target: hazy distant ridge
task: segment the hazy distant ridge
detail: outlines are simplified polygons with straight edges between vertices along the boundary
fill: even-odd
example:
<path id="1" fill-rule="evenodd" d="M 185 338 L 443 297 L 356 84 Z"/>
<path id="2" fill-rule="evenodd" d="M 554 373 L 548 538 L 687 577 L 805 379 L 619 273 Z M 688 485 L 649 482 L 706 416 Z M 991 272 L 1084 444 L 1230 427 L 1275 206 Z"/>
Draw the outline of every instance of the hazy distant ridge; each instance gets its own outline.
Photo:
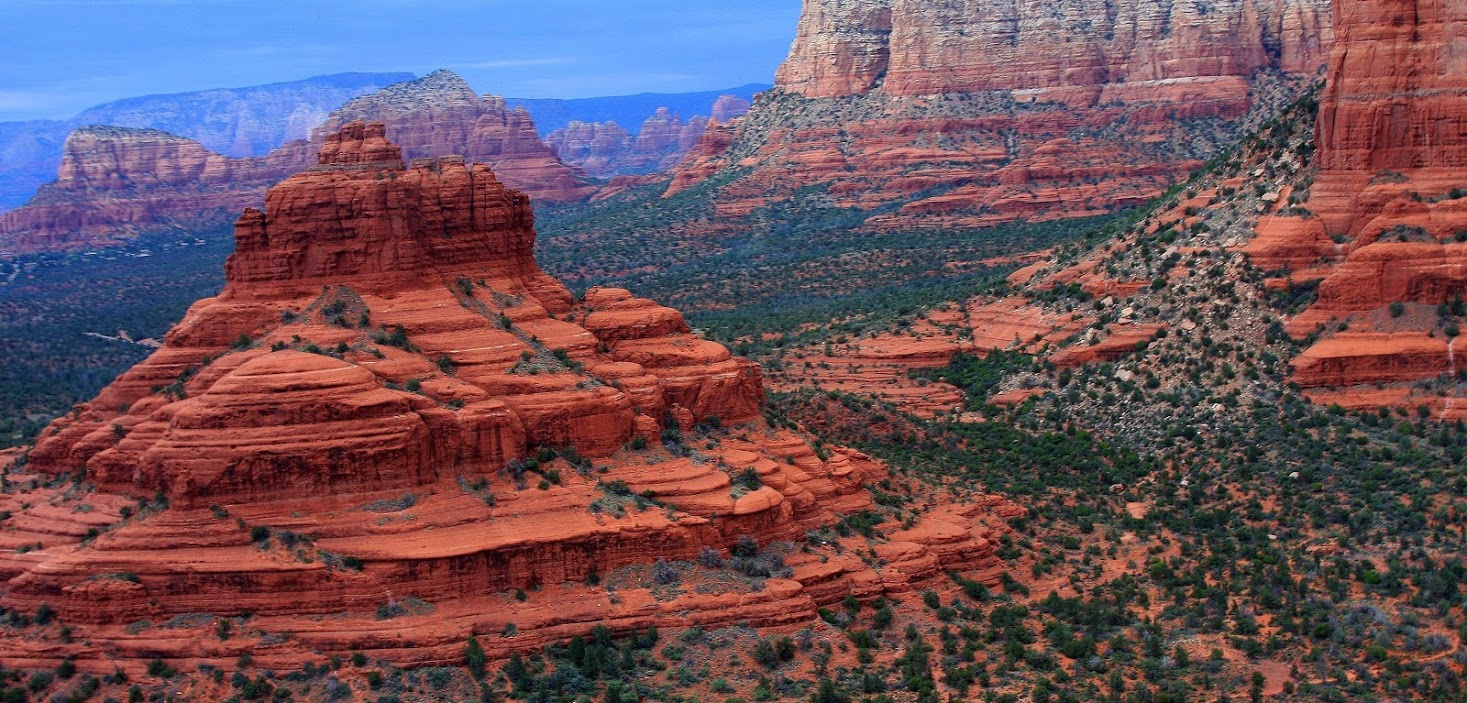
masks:
<path id="1" fill-rule="evenodd" d="M 570 121 L 595 122 L 615 122 L 634 134 L 639 130 L 643 122 L 660 107 L 666 107 L 686 119 L 695 115 L 709 115 L 711 106 L 721 95 L 734 95 L 750 100 L 754 94 L 772 88 L 770 84 L 749 84 L 733 88 L 680 94 L 648 93 L 633 95 L 575 99 L 540 99 L 506 98 L 510 106 L 524 106 L 530 111 L 542 138 L 554 131 L 566 127 Z"/>

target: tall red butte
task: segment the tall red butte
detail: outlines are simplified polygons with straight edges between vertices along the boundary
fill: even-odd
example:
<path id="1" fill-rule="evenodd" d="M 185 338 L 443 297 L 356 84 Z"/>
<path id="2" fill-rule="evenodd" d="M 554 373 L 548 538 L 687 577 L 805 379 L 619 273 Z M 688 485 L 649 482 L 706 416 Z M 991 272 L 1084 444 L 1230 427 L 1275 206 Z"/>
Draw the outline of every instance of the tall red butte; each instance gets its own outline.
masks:
<path id="1" fill-rule="evenodd" d="M 1405 400 L 1409 391 L 1353 393 L 1325 388 L 1419 381 L 1457 372 L 1465 349 L 1451 334 L 1451 306 L 1467 296 L 1467 91 L 1467 4 L 1445 0 L 1341 0 L 1334 5 L 1340 38 L 1332 54 L 1317 126 L 1319 175 L 1311 190 L 1301 230 L 1339 243 L 1311 277 L 1323 277 L 1317 304 L 1290 323 L 1293 331 L 1305 335 L 1325 324 L 1326 337 L 1303 353 L 1296 365 L 1295 381 L 1313 389 L 1317 400 L 1359 406 Z M 1417 401 L 1434 406 L 1445 417 L 1467 417 L 1465 404 L 1429 393 Z M 1350 323 L 1349 330 L 1335 334 L 1333 321 Z M 1437 307 L 1446 303 L 1450 314 L 1443 318 Z M 1310 277 L 1306 272 L 1295 274 L 1296 282 Z"/>
<path id="2" fill-rule="evenodd" d="M 712 130 L 674 173 L 669 196 L 721 176 L 713 196 L 721 215 L 742 216 L 778 199 L 819 188 L 839 207 L 890 210 L 869 218 L 867 228 L 883 230 L 978 227 L 1022 219 L 1031 221 L 1096 215 L 1151 200 L 1226 146 L 1246 127 L 1293 99 L 1322 66 L 1333 34 L 1327 0 L 1227 0 L 1205 3 L 1164 0 L 1078 0 L 1038 1 L 806 0 L 793 46 L 777 75 L 777 85 L 735 126 Z"/>
<path id="3" fill-rule="evenodd" d="M 859 550 L 791 552 L 788 567 L 759 588 L 735 586 L 659 598 L 636 580 L 613 593 L 592 579 L 663 558 L 682 561 L 749 535 L 766 547 L 873 505 L 862 481 L 885 474 L 882 465 L 849 449 L 812 447 L 796 432 L 767 425 L 761 416 L 762 386 L 757 367 L 692 334 L 679 313 L 619 290 L 593 289 L 579 301 L 535 264 L 530 200 L 500 184 L 488 167 L 449 157 L 405 163 L 381 124 L 355 122 L 325 139 L 318 165 L 270 189 L 264 209 L 240 216 L 225 291 L 194 305 L 160 350 L 44 432 L 25 467 L 9 470 L 0 509 L 12 513 L 0 538 L 1 604 L 22 613 L 52 607 L 70 630 L 68 636 L 3 634 L 6 666 L 50 667 L 65 656 L 96 672 L 153 659 L 230 667 L 247 651 L 260 666 L 292 668 L 322 652 L 362 651 L 400 664 L 459 663 L 466 637 L 482 635 L 491 657 L 538 647 L 606 623 L 615 629 L 808 622 L 821 604 L 908 589 L 954 568 L 991 581 L 998 575 L 989 526 L 1017 508 L 983 497 L 889 532 L 870 567 Z M 233 618 L 234 637 L 218 637 L 221 618 Z M 695 431 L 701 436 L 691 447 L 672 440 Z"/>

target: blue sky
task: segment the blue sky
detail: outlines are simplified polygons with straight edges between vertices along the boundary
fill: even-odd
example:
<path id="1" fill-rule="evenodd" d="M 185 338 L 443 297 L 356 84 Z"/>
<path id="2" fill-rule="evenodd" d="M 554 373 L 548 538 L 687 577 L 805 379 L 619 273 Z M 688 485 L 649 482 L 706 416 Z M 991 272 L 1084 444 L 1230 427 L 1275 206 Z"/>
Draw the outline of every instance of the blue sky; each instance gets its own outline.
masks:
<path id="1" fill-rule="evenodd" d="M 689 92 L 771 81 L 794 36 L 801 0 L 326 0 L 0 0 L 0 120 L 65 118 L 95 104 L 138 95 L 245 86 L 348 71 L 405 71 L 422 74 L 447 67 L 465 76 L 478 91 L 520 97 L 586 97 L 647 92 Z"/>

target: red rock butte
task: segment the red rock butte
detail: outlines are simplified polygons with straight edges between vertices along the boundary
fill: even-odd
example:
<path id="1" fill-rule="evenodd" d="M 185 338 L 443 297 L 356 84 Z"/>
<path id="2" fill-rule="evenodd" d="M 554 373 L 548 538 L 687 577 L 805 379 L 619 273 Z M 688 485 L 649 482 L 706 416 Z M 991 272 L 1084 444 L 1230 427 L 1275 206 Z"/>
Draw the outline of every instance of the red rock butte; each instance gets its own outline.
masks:
<path id="1" fill-rule="evenodd" d="M 213 152 L 193 140 L 154 130 L 87 126 L 69 135 L 56 181 L 41 188 L 27 205 L 0 216 L 0 253 L 88 248 L 112 245 L 143 232 L 177 226 L 195 228 L 226 223 L 244 207 L 258 207 L 268 187 L 309 165 L 326 138 L 352 121 L 382 122 L 409 159 L 463 154 L 469 161 L 491 164 L 505 183 L 543 202 L 573 202 L 587 199 L 595 190 L 580 171 L 560 162 L 552 149 L 540 140 L 532 119 L 523 108 L 510 109 L 500 96 L 478 96 L 463 78 L 445 70 L 397 84 L 347 102 L 312 133 L 311 139 L 290 142 L 261 157 L 231 158 Z"/>
<path id="2" fill-rule="evenodd" d="M 1442 419 L 1467 418 L 1467 404 L 1460 403 L 1460 383 L 1445 400 L 1435 393 L 1415 398 L 1403 387 L 1384 394 L 1369 386 L 1457 375 L 1455 345 L 1435 309 L 1467 296 L 1467 176 L 1467 5 L 1445 0 L 1354 0 L 1334 3 L 1338 40 L 1332 53 L 1316 131 L 1319 175 L 1310 189 L 1306 213 L 1260 224 L 1260 239 L 1267 238 L 1274 254 L 1255 261 L 1276 271 L 1295 263 L 1294 281 L 1320 280 L 1318 303 L 1289 322 L 1290 331 L 1302 337 L 1333 321 L 1348 322 L 1351 329 L 1326 336 L 1298 358 L 1294 379 L 1321 402 L 1337 402 L 1350 407 L 1418 403 L 1431 405 Z M 1324 391 L 1330 386 L 1359 386 L 1354 392 Z"/>
<path id="3" fill-rule="evenodd" d="M 231 158 L 210 151 L 198 142 L 157 130 L 92 126 L 80 128 L 67 137 L 56 181 L 43 186 L 25 206 L 0 215 L 0 250 L 22 252 L 86 248 L 109 245 L 141 229 L 174 218 L 226 223 L 232 213 L 259 202 L 267 187 L 311 163 L 310 147 L 303 141 L 292 142 L 263 157 Z"/>
<path id="4" fill-rule="evenodd" d="M 1324 63 L 1333 35 L 1328 0 L 1228 0 L 1212 3 L 1071 0 L 995 3 L 976 0 L 936 3 L 911 0 L 805 0 L 795 42 L 776 76 L 777 88 L 758 101 L 750 114 L 729 128 L 712 128 L 672 173 L 668 197 L 712 180 L 719 216 L 736 218 L 812 187 L 823 188 L 836 206 L 870 211 L 906 200 L 899 208 L 872 215 L 864 225 L 873 231 L 985 227 L 1018 220 L 1039 221 L 1100 215 L 1147 202 L 1204 164 L 1236 132 L 1262 121 L 1304 89 Z"/>
<path id="5" fill-rule="evenodd" d="M 0 509 L 13 512 L 0 539 L 3 606 L 26 613 L 48 604 L 75 633 L 69 644 L 5 640 L 7 666 L 40 665 L 70 656 L 85 670 L 135 669 L 151 658 L 225 666 L 247 651 L 263 666 L 297 666 L 313 652 L 364 651 L 405 665 L 458 662 L 468 636 L 484 635 L 491 657 L 540 646 L 605 623 L 619 630 L 656 626 L 784 625 L 810 620 L 821 605 L 911 588 L 952 568 L 995 581 L 992 533 L 1021 508 L 982 496 L 965 507 L 935 511 L 878 546 L 881 566 L 864 564 L 857 552 L 791 552 L 787 572 L 750 588 L 658 599 L 648 588 L 593 588 L 594 576 L 724 549 L 746 534 L 765 546 L 831 523 L 837 515 L 873 507 L 862 481 L 885 475 L 884 466 L 850 449 L 811 447 L 799 433 L 765 423 L 758 367 L 691 333 L 680 313 L 620 290 L 594 289 L 578 300 L 536 265 L 529 198 L 502 185 L 488 167 L 449 157 L 405 162 L 381 125 L 356 122 L 324 140 L 318 164 L 269 190 L 264 211 L 247 210 L 239 219 L 224 292 L 195 304 L 157 352 L 47 429 L 9 484 L 31 489 L 0 494 Z M 212 635 L 219 617 L 248 625 L 233 638 Z M 705 439 L 690 447 L 673 440 L 697 427 Z M 534 592 L 523 603 L 513 597 L 515 588 Z"/>
<path id="6" fill-rule="evenodd" d="M 1088 106 L 1113 100 L 1235 100 L 1246 93 L 1249 75 L 1271 65 L 1290 72 L 1313 72 L 1329 49 L 1331 38 L 1327 0 L 1226 0 L 1208 5 L 1161 0 L 1153 2 L 1082 0 L 995 3 L 972 0 L 936 4 L 911 0 L 806 0 L 794 44 L 776 79 L 783 88 L 814 98 L 841 97 L 878 89 L 898 96 L 929 96 L 943 93 L 1022 90 L 1037 100 Z"/>

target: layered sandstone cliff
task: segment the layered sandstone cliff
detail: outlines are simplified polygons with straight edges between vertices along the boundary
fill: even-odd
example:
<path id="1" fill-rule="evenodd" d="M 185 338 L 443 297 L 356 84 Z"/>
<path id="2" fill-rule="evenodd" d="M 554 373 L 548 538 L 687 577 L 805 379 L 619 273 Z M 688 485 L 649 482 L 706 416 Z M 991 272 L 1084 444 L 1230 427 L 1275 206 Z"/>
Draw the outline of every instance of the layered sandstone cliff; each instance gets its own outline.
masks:
<path id="1" fill-rule="evenodd" d="M 96 127 L 83 128 L 69 136 L 57 181 L 43 188 L 26 206 L 0 216 L 0 251 L 21 252 L 98 246 L 124 239 L 144 230 L 174 225 L 198 227 L 226 221 L 229 213 L 261 204 L 266 188 L 312 162 L 326 135 L 355 118 L 364 117 L 387 122 L 390 134 L 403 141 L 408 158 L 462 155 L 471 161 L 490 164 L 508 185 L 544 201 L 561 202 L 585 199 L 592 191 L 581 173 L 558 160 L 551 149 L 539 140 L 529 115 L 522 109 L 508 110 L 500 98 L 477 96 L 459 76 L 440 71 L 423 79 L 397 84 L 350 102 L 327 119 L 328 129 L 317 129 L 310 142 L 294 141 L 262 157 L 231 159 L 208 150 L 196 142 L 159 131 Z"/>
<path id="2" fill-rule="evenodd" d="M 1330 62 L 1327 88 L 1321 107 L 1318 134 L 1321 168 L 1325 173 L 1338 172 L 1446 168 L 1467 170 L 1467 58 L 1462 45 L 1467 39 L 1467 8 L 1447 0 L 1367 0 L 1338 4 L 1336 12 L 1342 38 Z"/>
<path id="3" fill-rule="evenodd" d="M 95 125 L 161 130 L 198 141 L 211 151 L 234 157 L 263 156 L 289 142 L 302 139 L 334 109 L 347 100 L 414 77 L 405 73 L 346 73 L 250 87 L 129 98 L 92 107 L 67 120 L 42 120 L 23 122 L 0 122 L 0 212 L 22 205 L 56 177 L 67 135 L 79 128 Z"/>
<path id="4" fill-rule="evenodd" d="M 156 353 L 47 430 L 9 485 L 32 487 L 0 496 L 9 519 L 0 539 L 0 604 L 25 613 L 47 604 L 69 627 L 65 641 L 7 641 L 7 664 L 20 666 L 68 656 L 85 670 L 108 672 L 154 658 L 229 667 L 245 651 L 262 665 L 295 668 L 312 653 L 362 651 L 403 664 L 455 663 L 471 634 L 518 632 L 485 643 L 492 657 L 532 648 L 605 624 L 621 631 L 656 626 L 786 625 L 809 620 L 821 604 L 912 588 L 952 568 L 996 580 L 992 513 L 1016 514 L 991 498 L 924 517 L 883 540 L 875 566 L 828 548 L 789 556 L 787 568 L 758 583 L 664 597 L 632 582 L 613 592 L 594 585 L 601 574 L 641 575 L 653 559 L 686 560 L 749 536 L 765 547 L 874 505 L 862 482 L 885 473 L 880 464 L 852 450 L 811 447 L 799 433 L 764 424 L 758 367 L 691 333 L 680 313 L 616 289 L 594 289 L 578 300 L 535 263 L 533 218 L 528 197 L 503 185 L 489 167 L 450 157 L 405 162 L 381 124 L 353 123 L 324 138 L 318 164 L 270 189 L 264 209 L 240 216 L 224 292 L 196 303 Z M 216 637 L 216 622 L 249 613 L 249 633 Z M 90 487 L 79 493 L 50 478 L 66 474 Z M 154 620 L 182 623 L 157 633 L 133 625 Z M 524 604 L 511 598 L 514 589 L 536 591 Z"/>
<path id="5" fill-rule="evenodd" d="M 66 140 L 62 162 L 55 182 L 42 187 L 26 206 L 0 216 L 0 250 L 35 251 L 98 246 L 121 240 L 146 227 L 165 225 L 174 217 L 202 224 L 224 222 L 230 213 L 259 202 L 267 186 L 310 163 L 311 149 L 303 142 L 290 143 L 266 157 L 233 159 L 210 151 L 195 141 L 157 130 L 108 127 L 86 127 L 73 132 Z"/>
<path id="6" fill-rule="evenodd" d="M 1241 97 L 1253 72 L 1270 67 L 1289 72 L 1313 72 L 1324 59 L 1332 40 L 1328 3 L 1316 0 L 1230 0 L 1204 4 L 1185 2 L 1107 2 L 1092 0 L 986 2 L 978 0 L 938 3 L 909 0 L 813 0 L 807 3 L 790 56 L 778 74 L 780 87 L 810 97 L 841 97 L 879 89 L 891 95 L 912 96 L 995 90 L 1018 91 L 1028 99 L 1086 105 L 1109 101 L 1160 100 L 1194 91 Z"/>
<path id="7" fill-rule="evenodd" d="M 1267 351 L 1261 358 L 1287 359 L 1270 370 L 1319 403 L 1356 408 L 1395 407 L 1450 421 L 1467 417 L 1467 369 L 1460 332 L 1467 324 L 1467 126 L 1467 63 L 1461 62 L 1467 6 L 1442 1 L 1337 2 L 1330 24 L 1340 27 L 1318 102 L 1305 97 L 1215 166 L 1113 241 L 1075 259 L 1064 251 L 1046 254 L 1008 278 L 1017 293 L 947 305 L 896 331 L 786 350 L 771 383 L 777 388 L 818 387 L 872 393 L 916 413 L 962 414 L 953 388 L 909 369 L 944 366 L 954 353 L 984 354 L 996 349 L 1030 353 L 1059 368 L 1104 362 L 1122 369 L 1124 383 L 1149 374 L 1155 388 L 1188 387 L 1178 369 L 1210 356 L 1176 348 L 1179 338 Z M 881 95 L 893 87 L 890 73 L 857 95 L 812 101 L 788 94 L 775 97 L 788 114 L 803 114 L 807 137 L 792 142 L 794 120 L 766 119 L 769 141 L 750 146 L 747 130 L 715 130 L 686 161 L 671 187 L 684 190 L 720 173 L 733 158 L 751 173 L 719 191 L 722 196 L 758 179 L 770 185 L 773 159 L 795 161 L 785 178 L 818 169 L 839 186 L 840 172 L 862 155 L 852 145 L 876 139 L 859 120 L 819 133 L 814 115 Z M 1086 146 L 1065 137 L 1033 151 L 1048 158 L 1043 172 L 1023 164 L 1026 128 L 1007 133 L 1019 148 L 1007 153 L 995 141 L 989 155 L 999 175 L 1051 179 L 1089 167 L 1075 152 L 1107 144 L 1093 131 Z M 862 44 L 873 36 L 838 32 L 818 41 L 806 28 L 794 54 L 824 51 L 821 66 L 833 70 L 875 54 Z M 1047 394 L 1058 387 L 1020 373 L 983 400 L 1000 406 Z M 1103 188 L 1119 182 L 1099 169 L 1085 172 L 1091 196 L 1063 202 L 1070 213 L 1105 199 Z M 1082 120 L 1135 109 L 1105 101 L 1087 108 L 1065 110 L 1070 134 L 1081 133 Z M 987 203 L 994 218 L 1016 201 L 1000 178 L 990 178 Z M 963 144 L 951 119 L 937 138 L 915 126 L 927 150 Z M 940 194 L 902 208 L 927 213 L 923 223 L 943 222 Z M 861 192 L 870 206 L 899 195 L 874 181 Z M 907 96 L 883 104 L 950 105 L 951 96 Z M 1150 86 L 1218 86 L 1221 81 L 1151 82 Z M 1282 45 L 1268 29 L 1261 44 L 1269 56 Z M 1058 118 L 1022 107 L 1015 113 L 1031 120 Z M 831 90 L 840 82 L 810 82 L 800 90 Z M 900 143 L 900 126 L 886 122 L 889 143 Z M 1019 94 L 1057 96 L 1047 84 Z M 1271 27 L 1267 6 L 1251 26 Z M 1199 111 L 1215 96 L 1227 93 L 1197 93 Z M 1301 354 L 1286 333 L 1311 342 Z M 1148 129 L 1156 140 L 1167 134 L 1154 120 Z M 719 209 L 732 211 L 741 201 L 723 198 Z M 1236 416 L 1219 424 L 1237 426 L 1252 420 Z M 1226 282 L 1207 292 L 1209 274 Z M 844 55 L 835 49 L 843 42 L 859 47 Z M 1254 266 L 1268 274 L 1259 287 Z M 823 7 L 850 8 L 852 3 L 825 3 Z M 1031 24 L 1019 23 L 1015 43 Z M 758 109 L 744 124 L 761 120 Z"/>
<path id="8" fill-rule="evenodd" d="M 628 168 L 645 172 L 645 159 L 633 151 L 635 136 L 616 122 L 605 122 L 591 123 L 572 120 L 565 128 L 553 131 L 544 140 L 562 160 L 583 170 L 589 175 L 602 178 L 626 172 Z"/>
<path id="9" fill-rule="evenodd" d="M 1340 38 L 1332 56 L 1316 129 L 1319 174 L 1311 188 L 1305 220 L 1338 241 L 1339 257 L 1321 271 L 1318 303 L 1291 322 L 1291 330 L 1301 335 L 1347 322 L 1351 329 L 1321 340 L 1301 357 L 1295 378 L 1303 385 L 1317 387 L 1417 381 L 1457 372 L 1452 335 L 1461 326 L 1461 302 L 1467 292 L 1467 174 L 1467 6 L 1440 0 L 1368 0 L 1337 3 L 1335 15 Z"/>
<path id="10" fill-rule="evenodd" d="M 696 115 L 684 122 L 680 116 L 666 108 L 661 108 L 643 122 L 638 133 L 633 135 L 615 122 L 591 123 L 573 121 L 566 128 L 549 133 L 545 141 L 562 161 L 600 179 L 621 175 L 640 175 L 664 170 L 678 163 L 696 144 L 710 124 L 710 118 Z M 737 104 L 725 104 L 719 112 L 736 116 L 740 114 Z"/>
<path id="11" fill-rule="evenodd" d="M 723 213 L 739 214 L 810 188 L 824 189 L 835 205 L 869 210 L 896 202 L 904 205 L 867 222 L 872 229 L 943 226 L 972 227 L 1014 220 L 1085 216 L 1143 202 L 1158 194 L 1296 95 L 1322 65 L 1333 34 L 1327 0 L 1232 0 L 1216 3 L 1067 0 L 1063 2 L 919 2 L 904 0 L 807 0 L 790 56 L 778 71 L 778 88 L 759 102 L 733 139 L 708 134 L 731 144 L 716 161 L 705 158 L 708 148 L 676 170 L 670 196 L 721 172 L 738 176 L 713 195 Z"/>
<path id="12" fill-rule="evenodd" d="M 1456 3 L 1430 0 L 1373 0 L 1338 5 L 1336 12 L 1341 38 L 1331 60 L 1316 135 L 1321 173 L 1313 192 L 1312 208 L 1322 216 L 1332 234 L 1355 236 L 1370 228 L 1373 218 L 1392 208 L 1411 207 L 1400 198 L 1406 194 L 1436 195 L 1460 184 L 1454 181 L 1467 166 L 1467 52 L 1461 47 L 1467 40 L 1467 9 Z"/>
<path id="13" fill-rule="evenodd" d="M 541 141 L 528 111 L 523 108 L 509 109 L 501 96 L 478 96 L 461 76 L 441 69 L 420 79 L 397 84 L 345 103 L 314 131 L 314 142 L 355 120 L 369 120 L 385 124 L 389 138 L 401 145 L 407 159 L 459 155 L 472 162 L 489 164 L 506 183 L 540 201 L 563 202 L 588 198 L 593 190 L 578 172 L 557 159 L 553 150 Z"/>

